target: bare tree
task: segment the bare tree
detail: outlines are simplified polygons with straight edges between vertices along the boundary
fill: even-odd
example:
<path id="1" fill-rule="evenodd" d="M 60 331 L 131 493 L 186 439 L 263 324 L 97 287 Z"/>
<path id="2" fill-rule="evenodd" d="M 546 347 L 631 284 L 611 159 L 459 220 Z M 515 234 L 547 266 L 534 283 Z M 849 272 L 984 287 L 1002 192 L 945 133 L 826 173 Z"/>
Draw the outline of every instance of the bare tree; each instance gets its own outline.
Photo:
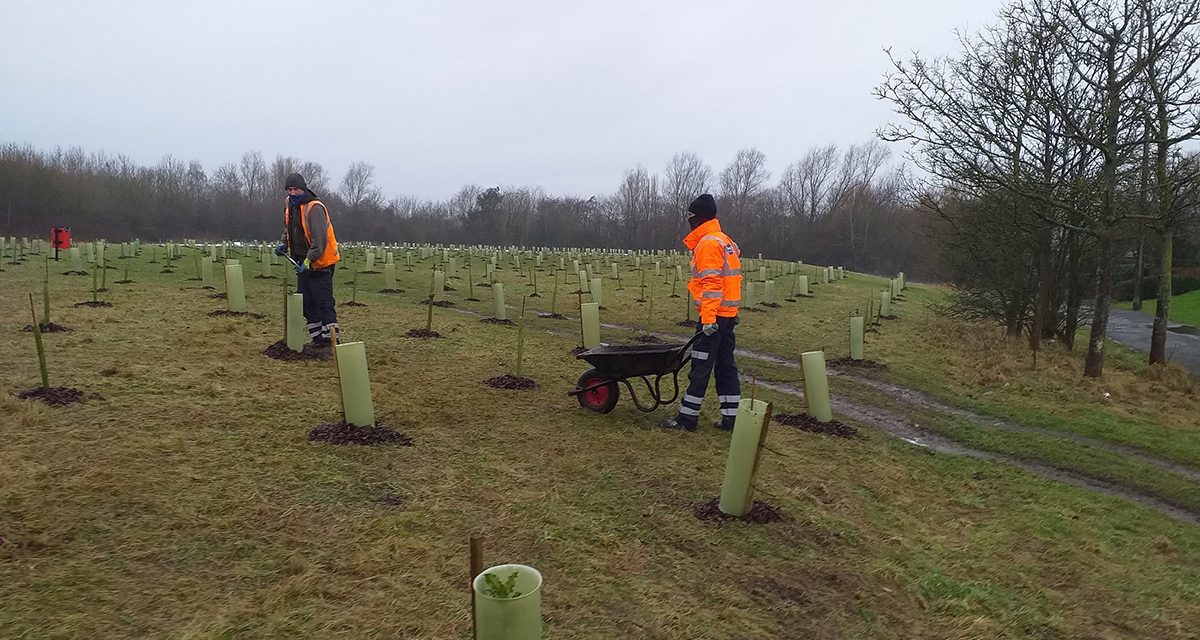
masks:
<path id="1" fill-rule="evenodd" d="M 735 221 L 741 221 L 746 217 L 754 201 L 764 194 L 771 173 L 765 169 L 766 155 L 754 148 L 746 148 L 738 151 L 732 163 L 720 173 L 720 189 L 729 209 L 724 215 Z"/>
<path id="2" fill-rule="evenodd" d="M 351 164 L 341 182 L 339 193 L 350 209 L 356 209 L 363 205 L 378 206 L 382 199 L 382 194 L 373 183 L 375 167 L 368 163 L 359 161 Z"/>

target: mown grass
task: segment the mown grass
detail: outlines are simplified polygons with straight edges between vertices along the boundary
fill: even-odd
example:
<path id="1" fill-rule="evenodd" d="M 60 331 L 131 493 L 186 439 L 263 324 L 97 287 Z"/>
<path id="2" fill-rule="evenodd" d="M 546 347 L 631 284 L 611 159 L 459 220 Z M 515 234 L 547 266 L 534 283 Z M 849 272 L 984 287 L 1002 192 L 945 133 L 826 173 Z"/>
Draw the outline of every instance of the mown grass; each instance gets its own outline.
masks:
<path id="1" fill-rule="evenodd" d="M 473 532 L 485 536 L 488 562 L 525 561 L 545 573 L 546 638 L 953 638 L 1188 637 L 1200 608 L 1200 533 L 1150 510 L 994 464 L 930 454 L 877 433 L 849 441 L 772 427 L 772 449 L 760 472 L 760 496 L 786 511 L 792 520 L 763 527 L 705 524 L 691 516 L 690 504 L 717 495 L 728 437 L 709 428 L 695 434 L 657 431 L 658 415 L 638 414 L 625 400 L 607 417 L 583 412 L 565 393 L 583 368 L 568 352 L 577 343 L 571 322 L 530 320 L 526 369 L 542 386 L 532 393 L 490 390 L 479 381 L 509 371 L 516 333 L 449 310 L 436 309 L 435 328 L 448 338 L 422 342 L 401 335 L 425 323 L 425 309 L 414 303 L 427 272 L 404 276 L 408 295 L 358 294 L 368 307 L 339 309 L 347 338 L 366 340 L 378 418 L 413 436 L 414 448 L 342 448 L 306 442 L 307 428 L 339 417 L 330 363 L 280 363 L 258 354 L 281 336 L 277 281 L 246 281 L 251 309 L 269 316 L 263 320 L 208 318 L 206 312 L 223 307 L 179 273 L 166 276 L 142 259 L 130 262 L 133 285 L 110 285 L 114 309 L 65 309 L 62 303 L 89 299 L 89 279 L 53 276 L 55 321 L 77 330 L 49 336 L 51 383 L 78 386 L 106 398 L 57 409 L 0 396 L 0 637 L 169 637 L 188 638 L 351 637 L 467 638 L 466 539 Z M 33 387 L 38 381 L 31 337 L 22 333 L 24 291 L 37 291 L 41 266 L 33 261 L 0 274 L 0 327 L 14 344 L 0 380 L 6 392 Z M 773 328 L 762 315 L 739 329 L 751 344 L 771 345 Z M 872 339 L 879 345 L 919 320 L 903 313 Z M 781 413 L 802 411 L 797 400 L 759 390 Z M 457 304 L 487 311 L 491 300 L 464 304 L 465 288 L 455 282 Z M 807 308 L 828 318 L 830 337 L 842 309 Z M 642 308 L 617 297 L 607 315 Z M 400 507 L 376 503 L 385 494 L 405 497 Z"/>
<path id="2" fill-rule="evenodd" d="M 1200 289 L 1188 293 L 1172 297 L 1169 312 L 1169 318 L 1177 322 L 1195 327 L 1200 327 Z M 1152 316 L 1157 312 L 1157 299 L 1144 300 L 1142 311 Z M 1125 301 L 1117 304 L 1118 308 L 1132 309 L 1132 301 Z"/>

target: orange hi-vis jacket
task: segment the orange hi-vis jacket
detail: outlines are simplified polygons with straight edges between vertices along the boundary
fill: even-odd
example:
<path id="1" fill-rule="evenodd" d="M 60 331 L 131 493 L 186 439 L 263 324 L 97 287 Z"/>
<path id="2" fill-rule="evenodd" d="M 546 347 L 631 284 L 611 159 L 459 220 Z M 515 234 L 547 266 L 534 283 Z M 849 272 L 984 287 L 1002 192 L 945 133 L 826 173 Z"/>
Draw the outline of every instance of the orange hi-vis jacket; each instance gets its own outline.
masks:
<path id="1" fill-rule="evenodd" d="M 327 207 L 321 201 L 314 199 L 299 206 L 299 217 L 305 237 L 311 246 L 312 240 L 312 235 L 309 225 L 309 214 L 312 207 L 319 204 L 324 212 L 325 236 L 326 241 L 324 249 L 319 257 L 315 260 L 310 261 L 310 269 L 321 269 L 337 263 L 340 259 L 337 242 L 332 224 L 330 220 Z M 290 207 L 285 205 L 285 226 L 290 224 Z M 291 241 L 289 236 L 286 241 L 291 251 Z"/>
<path id="2" fill-rule="evenodd" d="M 716 317 L 737 317 L 741 295 L 741 280 L 740 249 L 732 239 L 721 231 L 720 224 L 715 218 L 700 225 L 685 237 L 683 242 L 693 254 L 691 265 L 692 271 L 688 287 L 696 305 L 702 325 L 716 323 Z"/>

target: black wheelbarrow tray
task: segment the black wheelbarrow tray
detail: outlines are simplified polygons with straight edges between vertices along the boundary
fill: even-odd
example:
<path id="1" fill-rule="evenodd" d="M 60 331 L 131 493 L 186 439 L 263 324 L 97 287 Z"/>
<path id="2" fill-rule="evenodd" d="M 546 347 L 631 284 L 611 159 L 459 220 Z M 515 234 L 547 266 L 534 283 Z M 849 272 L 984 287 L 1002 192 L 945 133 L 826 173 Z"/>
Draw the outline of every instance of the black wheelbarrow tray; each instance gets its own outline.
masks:
<path id="1" fill-rule="evenodd" d="M 649 413 L 664 405 L 673 403 L 679 395 L 678 373 L 690 359 L 690 347 L 703 334 L 698 332 L 684 344 L 605 345 L 579 353 L 576 357 L 587 362 L 593 367 L 581 375 L 576 385 L 567 395 L 575 395 L 583 408 L 600 413 L 607 413 L 613 410 L 619 398 L 619 384 L 624 384 L 637 409 Z M 629 380 L 641 379 L 652 402 L 644 405 Z M 673 392 L 669 398 L 664 397 L 660 382 L 669 375 L 673 385 Z"/>

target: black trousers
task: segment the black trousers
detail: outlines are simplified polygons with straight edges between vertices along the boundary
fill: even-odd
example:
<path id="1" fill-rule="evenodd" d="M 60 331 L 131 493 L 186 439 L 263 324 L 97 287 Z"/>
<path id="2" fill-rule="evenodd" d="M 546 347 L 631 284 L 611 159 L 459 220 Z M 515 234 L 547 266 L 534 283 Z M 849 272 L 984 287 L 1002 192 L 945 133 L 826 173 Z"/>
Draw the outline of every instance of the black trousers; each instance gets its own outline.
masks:
<path id="1" fill-rule="evenodd" d="M 677 421 L 682 424 L 692 426 L 698 423 L 701 404 L 706 392 L 710 377 L 715 373 L 718 398 L 722 420 L 731 421 L 736 418 L 740 395 L 740 382 L 734 356 L 736 344 L 734 329 L 738 318 L 717 317 L 718 330 L 712 336 L 702 336 L 693 344 L 691 371 L 689 377 L 689 385 L 681 401 Z M 698 322 L 695 329 L 700 330 L 702 325 Z"/>
<path id="2" fill-rule="evenodd" d="M 303 313 L 306 320 L 308 333 L 313 342 L 325 342 L 330 341 L 332 330 L 338 328 L 333 290 L 335 265 L 327 268 L 316 270 L 311 269 L 297 275 L 297 292 L 303 294 Z"/>

